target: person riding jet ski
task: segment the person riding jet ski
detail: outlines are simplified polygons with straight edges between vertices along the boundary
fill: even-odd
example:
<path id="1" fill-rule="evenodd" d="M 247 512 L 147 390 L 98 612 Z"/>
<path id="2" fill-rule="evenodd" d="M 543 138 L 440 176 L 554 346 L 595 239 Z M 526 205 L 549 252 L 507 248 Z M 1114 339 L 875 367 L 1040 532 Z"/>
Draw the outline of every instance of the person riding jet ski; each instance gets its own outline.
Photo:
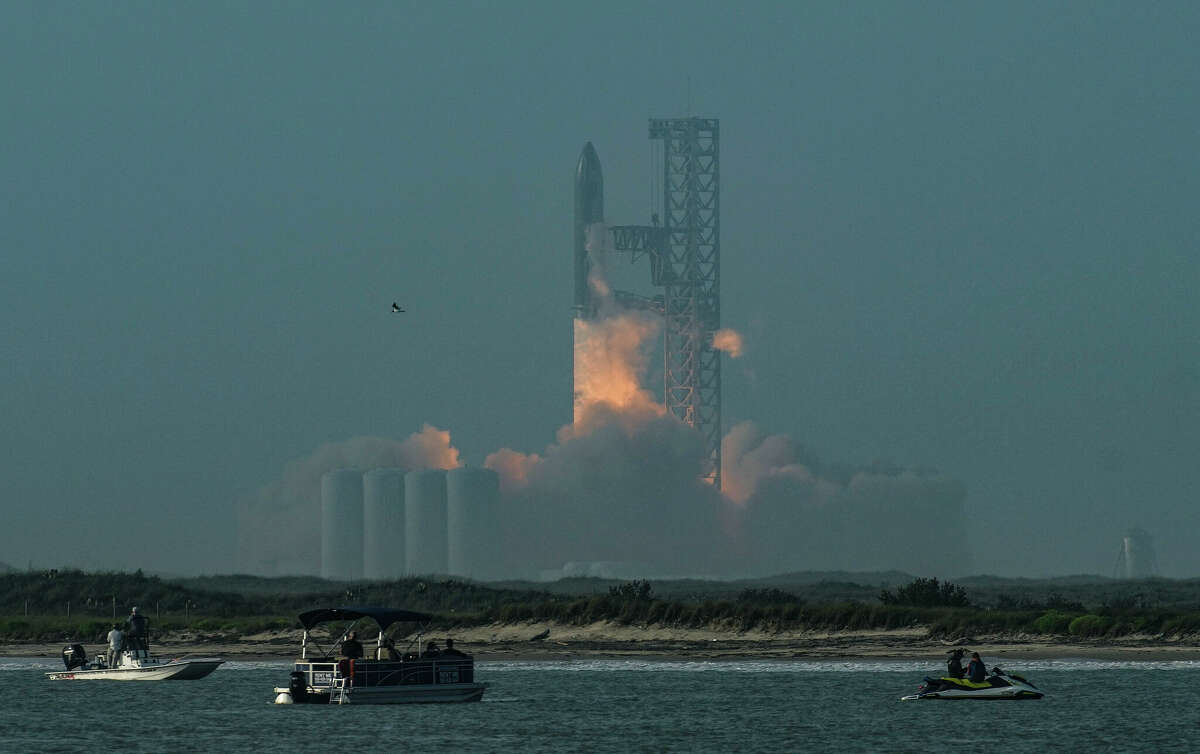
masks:
<path id="1" fill-rule="evenodd" d="M 957 649 L 949 652 L 946 661 L 948 676 L 940 678 L 926 677 L 916 693 L 901 697 L 902 701 L 932 699 L 1041 699 L 1045 694 L 1031 682 L 1021 676 L 1007 672 L 997 667 L 989 674 L 978 652 L 972 652 L 967 674 L 970 678 L 964 678 L 961 660 L 965 650 Z"/>
<path id="2" fill-rule="evenodd" d="M 978 652 L 972 652 L 970 662 L 968 666 L 967 673 L 968 679 L 974 683 L 982 683 L 987 680 L 988 674 L 986 666 L 983 662 Z"/>
<path id="3" fill-rule="evenodd" d="M 946 661 L 947 669 L 947 673 L 949 677 L 959 679 L 963 678 L 965 674 L 962 664 L 962 659 L 965 651 L 961 648 L 957 648 L 949 652 L 949 656 Z"/>

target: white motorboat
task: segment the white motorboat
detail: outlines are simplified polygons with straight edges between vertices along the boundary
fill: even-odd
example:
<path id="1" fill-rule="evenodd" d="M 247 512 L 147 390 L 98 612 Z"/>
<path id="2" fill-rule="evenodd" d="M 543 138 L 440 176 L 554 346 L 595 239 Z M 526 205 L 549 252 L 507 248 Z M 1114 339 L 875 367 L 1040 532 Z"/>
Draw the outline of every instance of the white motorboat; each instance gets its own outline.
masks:
<path id="1" fill-rule="evenodd" d="M 300 657 L 296 661 L 287 687 L 275 687 L 275 704 L 381 704 L 467 702 L 480 700 L 486 688 L 485 684 L 474 682 L 474 662 L 470 656 L 454 650 L 442 652 L 423 651 L 420 632 L 409 652 L 394 652 L 384 639 L 384 633 L 391 624 L 406 622 L 427 624 L 432 616 L 398 609 L 371 607 L 344 607 L 312 610 L 298 616 L 304 629 Z M 310 656 L 310 630 L 322 623 L 334 621 L 356 621 L 368 617 L 378 625 L 378 639 L 370 657 L 339 658 L 317 646 Z M 348 630 L 341 633 L 341 640 L 348 636 Z"/>
<path id="2" fill-rule="evenodd" d="M 45 673 L 52 680 L 106 680 L 129 681 L 191 680 L 206 677 L 225 661 L 220 658 L 195 658 L 187 657 L 164 659 L 150 656 L 148 648 L 127 648 L 122 651 L 113 667 L 108 666 L 105 657 L 99 656 L 89 659 L 81 644 L 73 644 L 63 648 L 63 660 L 67 670 Z"/>

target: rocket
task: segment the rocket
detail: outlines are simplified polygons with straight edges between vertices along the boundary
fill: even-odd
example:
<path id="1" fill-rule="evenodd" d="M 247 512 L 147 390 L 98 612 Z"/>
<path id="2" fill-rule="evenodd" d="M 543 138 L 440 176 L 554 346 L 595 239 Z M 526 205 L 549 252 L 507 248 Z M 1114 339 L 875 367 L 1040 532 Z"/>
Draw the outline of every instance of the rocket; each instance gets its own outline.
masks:
<path id="1" fill-rule="evenodd" d="M 591 319 L 595 313 L 595 306 L 592 301 L 588 278 L 590 269 L 587 246 L 588 226 L 602 222 L 604 218 L 603 181 L 599 158 L 590 140 L 584 146 L 577 163 L 574 184 L 574 319 Z"/>
<path id="2" fill-rule="evenodd" d="M 573 421 L 578 425 L 582 416 L 582 396 L 580 384 L 583 354 L 587 337 L 589 321 L 596 317 L 598 303 L 593 301 L 589 278 L 591 267 L 587 245 L 589 226 L 603 221 L 603 179 L 599 160 L 593 144 L 589 141 L 584 147 L 577 162 L 574 184 L 574 288 L 573 321 L 574 340 L 573 349 Z"/>

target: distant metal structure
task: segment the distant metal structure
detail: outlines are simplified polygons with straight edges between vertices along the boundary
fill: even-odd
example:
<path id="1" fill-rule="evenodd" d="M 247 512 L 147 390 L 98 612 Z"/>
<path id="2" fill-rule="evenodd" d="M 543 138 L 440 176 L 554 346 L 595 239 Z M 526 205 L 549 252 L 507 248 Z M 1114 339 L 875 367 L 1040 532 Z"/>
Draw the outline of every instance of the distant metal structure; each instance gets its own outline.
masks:
<path id="1" fill-rule="evenodd" d="M 719 120 L 710 118 L 650 119 L 649 139 L 662 142 L 662 216 L 654 215 L 650 226 L 611 226 L 613 250 L 631 252 L 635 262 L 642 254 L 650 257 L 651 284 L 664 290 L 661 296 L 647 297 L 621 291 L 614 292 L 616 300 L 624 306 L 658 312 L 664 317 L 664 403 L 672 415 L 701 432 L 708 452 L 703 476 L 719 489 L 721 485 L 721 353 L 713 347 L 713 335 L 720 327 L 720 207 Z M 576 235 L 577 261 L 580 253 L 579 229 L 581 203 L 579 199 L 584 170 L 578 170 L 576 188 Z M 589 142 L 579 163 L 595 163 L 598 176 L 598 160 Z M 577 265 L 576 282 L 578 292 L 580 279 Z M 577 294 L 576 311 L 582 310 Z"/>
<path id="2" fill-rule="evenodd" d="M 1159 575 L 1158 566 L 1151 535 L 1141 528 L 1131 528 L 1123 536 L 1121 546 L 1114 569 L 1114 577 L 1126 579 L 1139 579 L 1155 577 Z"/>

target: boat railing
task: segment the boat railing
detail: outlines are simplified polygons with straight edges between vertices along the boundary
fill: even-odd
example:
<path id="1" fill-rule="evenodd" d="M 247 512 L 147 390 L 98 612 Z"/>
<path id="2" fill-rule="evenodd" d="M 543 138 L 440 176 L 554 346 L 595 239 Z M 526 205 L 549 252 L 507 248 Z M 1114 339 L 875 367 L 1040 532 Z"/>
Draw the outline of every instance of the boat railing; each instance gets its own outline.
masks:
<path id="1" fill-rule="evenodd" d="M 438 658 L 431 657 L 406 660 L 377 660 L 363 659 L 334 661 L 330 658 L 323 662 L 302 661 L 296 663 L 295 669 L 305 674 L 308 685 L 315 689 L 331 688 L 339 678 L 352 679 L 352 686 L 359 687 L 425 684 L 452 684 L 473 682 L 473 659 L 469 657 L 456 657 Z"/>

